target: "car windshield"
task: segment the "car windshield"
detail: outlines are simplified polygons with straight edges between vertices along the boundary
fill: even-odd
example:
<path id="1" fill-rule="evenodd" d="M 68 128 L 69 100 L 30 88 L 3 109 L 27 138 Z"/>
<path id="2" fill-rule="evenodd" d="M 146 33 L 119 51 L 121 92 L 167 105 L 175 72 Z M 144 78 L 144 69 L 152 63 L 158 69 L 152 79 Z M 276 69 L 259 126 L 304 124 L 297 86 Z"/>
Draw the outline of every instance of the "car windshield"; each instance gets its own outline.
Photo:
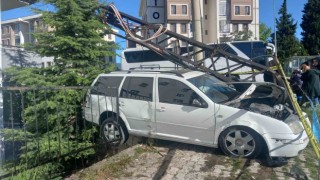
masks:
<path id="1" fill-rule="evenodd" d="M 192 83 L 194 85 L 209 97 L 213 102 L 218 103 L 226 102 L 231 100 L 241 95 L 241 93 L 230 87 L 224 82 L 219 80 L 213 76 L 205 74 L 203 75 L 188 79 L 188 81 Z"/>

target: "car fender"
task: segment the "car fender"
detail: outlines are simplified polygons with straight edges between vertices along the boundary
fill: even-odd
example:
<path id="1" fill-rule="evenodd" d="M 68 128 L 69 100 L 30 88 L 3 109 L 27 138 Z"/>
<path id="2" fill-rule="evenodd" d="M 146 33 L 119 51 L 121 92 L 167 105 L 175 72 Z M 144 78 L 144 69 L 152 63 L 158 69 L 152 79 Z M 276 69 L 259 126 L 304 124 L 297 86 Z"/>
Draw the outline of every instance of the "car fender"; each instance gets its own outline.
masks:
<path id="1" fill-rule="evenodd" d="M 242 126 L 247 127 L 255 131 L 267 142 L 264 136 L 264 134 L 269 133 L 279 133 L 288 134 L 292 133 L 291 129 L 288 126 L 288 125 L 281 121 L 267 116 L 247 111 L 244 115 L 237 118 L 231 121 L 229 121 L 216 129 L 215 138 L 214 144 L 218 144 L 218 139 L 221 133 L 222 132 L 226 129 L 230 127 L 237 126 Z"/>

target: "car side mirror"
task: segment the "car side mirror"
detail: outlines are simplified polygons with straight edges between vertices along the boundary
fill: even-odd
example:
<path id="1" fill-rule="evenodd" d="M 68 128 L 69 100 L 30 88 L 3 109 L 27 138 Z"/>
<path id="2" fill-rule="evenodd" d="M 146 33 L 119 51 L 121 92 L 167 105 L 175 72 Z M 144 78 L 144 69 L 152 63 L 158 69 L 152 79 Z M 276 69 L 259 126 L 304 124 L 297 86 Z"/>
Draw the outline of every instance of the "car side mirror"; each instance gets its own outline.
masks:
<path id="1" fill-rule="evenodd" d="M 209 105 L 205 102 L 204 101 L 202 102 L 198 99 L 193 99 L 192 104 L 193 106 L 203 108 L 207 108 L 208 106 Z"/>

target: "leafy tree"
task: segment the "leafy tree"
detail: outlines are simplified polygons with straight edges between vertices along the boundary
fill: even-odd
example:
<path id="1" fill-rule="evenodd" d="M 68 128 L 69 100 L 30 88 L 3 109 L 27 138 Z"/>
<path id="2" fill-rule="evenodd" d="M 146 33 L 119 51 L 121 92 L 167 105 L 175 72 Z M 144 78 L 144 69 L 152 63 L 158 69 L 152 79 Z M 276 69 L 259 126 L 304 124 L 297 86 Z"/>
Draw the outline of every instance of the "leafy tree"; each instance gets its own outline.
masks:
<path id="1" fill-rule="evenodd" d="M 44 11 L 42 16 L 46 26 L 52 30 L 48 31 L 38 31 L 33 35 L 37 39 L 37 43 L 28 47 L 42 56 L 54 57 L 54 65 L 47 68 L 25 68 L 17 67 L 6 70 L 6 77 L 7 81 L 18 86 L 48 87 L 57 86 L 89 86 L 94 78 L 100 73 L 107 72 L 114 70 L 115 66 L 104 61 L 104 57 L 115 55 L 113 50 L 117 48 L 116 44 L 104 41 L 103 39 L 104 31 L 108 28 L 99 19 L 97 15 L 99 4 L 96 0 L 44 0 L 52 5 L 57 9 L 53 12 Z M 83 121 L 81 113 L 81 105 L 84 92 L 71 89 L 63 91 L 51 91 L 39 88 L 35 91 L 31 91 L 21 92 L 24 98 L 24 106 L 22 114 L 25 127 L 25 131 L 15 130 L 13 134 L 11 130 L 6 135 L 6 140 L 15 140 L 20 139 L 27 142 L 21 149 L 22 154 L 20 156 L 18 169 L 27 171 L 29 175 L 24 178 L 46 179 L 50 174 L 55 174 L 66 170 L 70 164 L 72 162 L 83 157 L 87 157 L 95 153 L 93 149 L 89 149 L 76 153 L 70 153 L 89 146 L 92 144 L 92 133 L 96 131 L 90 127 L 80 127 Z M 43 164 L 41 162 L 45 162 L 54 157 L 59 160 Z M 5 166 L 13 169 L 15 164 L 9 164 Z M 60 154 L 69 154 L 62 158 Z"/>
<path id="2" fill-rule="evenodd" d="M 276 20 L 276 25 L 277 29 L 276 33 L 277 43 L 277 51 L 278 57 L 281 63 L 283 64 L 288 61 L 289 61 L 290 57 L 294 55 L 295 53 L 299 51 L 299 41 L 295 36 L 296 29 L 297 23 L 295 23 L 291 15 L 292 14 L 288 14 L 286 0 L 284 0 L 282 6 L 279 11 L 278 14 L 280 15 L 279 19 Z M 272 36 L 272 42 L 275 43 L 275 37 L 273 33 Z"/>
<path id="3" fill-rule="evenodd" d="M 259 34 L 260 40 L 266 42 L 267 44 L 269 37 L 270 39 L 271 33 L 271 28 L 269 27 L 267 27 L 267 25 L 263 23 L 260 23 L 259 26 Z"/>
<path id="4" fill-rule="evenodd" d="M 233 33 L 233 41 L 245 41 L 250 40 L 253 36 L 253 32 L 249 30 L 247 31 L 241 31 Z"/>
<path id="5" fill-rule="evenodd" d="M 301 34 L 302 36 L 302 43 L 306 50 L 308 51 L 309 55 L 319 55 L 320 53 L 320 16 L 319 12 L 320 6 L 320 1 L 318 0 L 308 0 L 304 7 L 302 21 L 301 26 L 302 30 L 303 30 Z"/>

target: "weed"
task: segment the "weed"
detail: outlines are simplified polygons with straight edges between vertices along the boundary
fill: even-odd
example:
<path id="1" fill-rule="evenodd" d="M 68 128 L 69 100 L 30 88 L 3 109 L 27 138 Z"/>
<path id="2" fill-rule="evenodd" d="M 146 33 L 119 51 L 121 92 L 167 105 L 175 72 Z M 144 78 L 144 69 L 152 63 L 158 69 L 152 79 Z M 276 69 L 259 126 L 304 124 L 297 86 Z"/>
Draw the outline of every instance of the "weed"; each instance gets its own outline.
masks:
<path id="1" fill-rule="evenodd" d="M 310 175 L 312 179 L 317 179 L 318 172 L 318 168 L 319 164 L 315 162 L 317 158 L 314 152 L 313 151 L 313 147 L 312 149 L 311 144 L 309 144 L 305 150 L 305 154 L 308 154 L 308 156 L 306 156 L 306 159 L 305 166 L 308 170 L 309 168 Z"/>
<path id="2" fill-rule="evenodd" d="M 138 147 L 134 149 L 135 153 L 134 156 L 136 157 L 147 151 L 144 146 L 138 146 Z"/>
<path id="3" fill-rule="evenodd" d="M 206 176 L 205 175 L 204 180 L 209 180 L 216 179 L 210 174 Z"/>

